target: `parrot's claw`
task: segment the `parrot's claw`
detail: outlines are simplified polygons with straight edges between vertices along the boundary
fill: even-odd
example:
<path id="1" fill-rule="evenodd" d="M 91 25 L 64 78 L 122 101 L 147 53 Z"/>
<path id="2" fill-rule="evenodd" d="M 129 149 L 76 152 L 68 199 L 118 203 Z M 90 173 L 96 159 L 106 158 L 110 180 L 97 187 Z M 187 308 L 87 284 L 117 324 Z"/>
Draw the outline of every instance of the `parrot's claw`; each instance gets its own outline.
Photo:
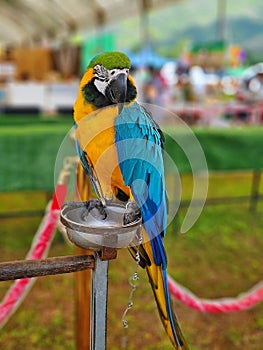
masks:
<path id="1" fill-rule="evenodd" d="M 141 212 L 139 208 L 136 203 L 132 202 L 128 202 L 126 206 L 126 211 L 125 209 L 123 220 L 123 224 L 126 225 L 130 224 L 138 220 L 141 216 Z"/>
<path id="2" fill-rule="evenodd" d="M 101 202 L 100 200 L 96 199 L 92 200 L 90 200 L 85 202 L 85 205 L 88 212 L 91 213 L 92 211 L 92 215 L 97 218 L 97 217 L 103 220 L 104 220 L 107 218 L 107 214 L 105 208 Z"/>

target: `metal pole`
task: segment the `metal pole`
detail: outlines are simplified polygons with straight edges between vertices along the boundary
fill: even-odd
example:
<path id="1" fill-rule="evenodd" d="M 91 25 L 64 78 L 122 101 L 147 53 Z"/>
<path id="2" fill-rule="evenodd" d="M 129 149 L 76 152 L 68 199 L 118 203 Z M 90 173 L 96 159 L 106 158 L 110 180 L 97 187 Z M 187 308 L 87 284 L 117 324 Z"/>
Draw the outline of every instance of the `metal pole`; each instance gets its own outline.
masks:
<path id="1" fill-rule="evenodd" d="M 261 178 L 261 170 L 254 170 L 253 172 L 252 185 L 250 199 L 250 210 L 251 212 L 255 212 L 257 208 L 257 205 L 260 195 L 259 191 Z"/>
<path id="2" fill-rule="evenodd" d="M 149 30 L 149 19 L 148 12 L 151 6 L 151 1 L 149 0 L 141 0 L 140 13 L 141 28 L 142 46 L 144 47 L 148 47 L 150 43 Z"/>
<path id="3" fill-rule="evenodd" d="M 218 0 L 217 3 L 217 39 L 222 41 L 226 40 L 226 16 L 227 0 Z"/>
<path id="4" fill-rule="evenodd" d="M 102 350 L 106 349 L 106 340 L 107 306 L 108 277 L 108 260 L 102 261 L 97 255 L 95 262 L 95 268 L 93 272 L 91 288 L 91 295 L 90 318 L 91 322 L 90 323 L 91 326 L 90 331 L 90 350 Z"/>

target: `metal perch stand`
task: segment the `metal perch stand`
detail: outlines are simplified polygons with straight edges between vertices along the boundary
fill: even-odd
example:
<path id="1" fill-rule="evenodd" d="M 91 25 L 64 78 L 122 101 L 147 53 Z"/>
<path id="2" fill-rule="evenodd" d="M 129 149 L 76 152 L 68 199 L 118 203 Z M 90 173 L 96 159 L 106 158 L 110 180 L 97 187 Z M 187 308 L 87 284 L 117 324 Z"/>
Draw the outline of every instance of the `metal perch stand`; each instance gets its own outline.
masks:
<path id="1" fill-rule="evenodd" d="M 78 293 L 77 302 L 78 313 L 77 320 L 77 350 L 101 350 L 106 349 L 108 278 L 108 261 L 117 258 L 117 249 L 126 247 L 131 244 L 139 244 L 135 240 L 136 237 L 140 236 L 141 218 L 127 225 L 123 225 L 123 215 L 126 207 L 117 203 L 102 201 L 105 206 L 106 216 L 103 220 L 95 213 L 87 210 L 86 202 L 75 202 L 67 203 L 62 207 L 60 218 L 66 229 L 68 237 L 78 248 L 79 255 L 71 256 L 54 257 L 40 260 L 25 260 L 6 262 L 0 263 L 0 281 L 12 280 L 68 273 L 77 272 L 77 289 Z M 77 176 L 77 185 L 81 194 L 82 200 L 89 199 L 91 191 L 89 183 L 82 167 L 78 167 Z M 103 195 L 98 181 L 94 185 L 100 189 L 95 192 L 101 201 L 102 199 Z"/>
<path id="2" fill-rule="evenodd" d="M 106 326 L 107 304 L 108 265 L 108 260 L 103 261 L 97 254 L 95 257 L 92 255 L 83 255 L 79 256 L 74 256 L 56 257 L 39 260 L 24 260 L 0 263 L 0 281 L 5 281 L 18 279 L 44 276 L 75 272 L 90 269 L 94 270 L 92 281 L 91 298 L 90 302 L 91 304 L 91 312 L 90 316 L 91 320 L 90 335 L 90 349 L 93 350 L 106 349 Z"/>
<path id="3" fill-rule="evenodd" d="M 123 215 L 125 210 L 125 206 L 115 203 L 110 203 L 105 207 L 106 215 L 106 219 L 100 219 L 96 214 L 92 215 L 92 211 L 88 211 L 85 203 L 80 203 L 72 202 L 65 205 L 62 210 L 61 215 L 61 222 L 65 225 L 69 239 L 79 247 L 89 250 L 92 250 L 95 254 L 95 267 L 92 274 L 90 298 L 90 350 L 101 350 L 106 349 L 106 336 L 108 277 L 108 261 L 117 257 L 117 248 L 122 248 L 126 247 L 133 242 L 140 229 L 141 221 L 140 219 L 126 226 L 123 225 Z"/>
<path id="4" fill-rule="evenodd" d="M 106 331 L 107 309 L 107 300 L 108 278 L 108 261 L 103 261 L 98 258 L 96 260 L 96 268 L 94 271 L 92 281 L 91 301 L 90 316 L 91 320 L 90 335 L 90 349 L 106 349 Z"/>
<path id="5" fill-rule="evenodd" d="M 61 221 L 65 225 L 69 239 L 79 247 L 91 251 L 90 255 L 79 255 L 73 256 L 55 257 L 39 260 L 25 260 L 0 263 L 0 281 L 4 281 L 11 280 L 75 272 L 90 269 L 93 271 L 91 280 L 90 303 L 90 336 L 89 347 L 83 347 L 78 349 L 85 350 L 101 350 L 106 349 L 106 335 L 108 280 L 108 261 L 117 257 L 117 249 L 126 247 L 132 242 L 139 231 L 141 222 L 140 220 L 123 227 L 123 215 L 125 207 L 115 203 L 108 205 L 105 209 L 108 217 L 102 221 L 88 212 L 85 203 L 72 202 L 64 206 L 61 212 Z"/>

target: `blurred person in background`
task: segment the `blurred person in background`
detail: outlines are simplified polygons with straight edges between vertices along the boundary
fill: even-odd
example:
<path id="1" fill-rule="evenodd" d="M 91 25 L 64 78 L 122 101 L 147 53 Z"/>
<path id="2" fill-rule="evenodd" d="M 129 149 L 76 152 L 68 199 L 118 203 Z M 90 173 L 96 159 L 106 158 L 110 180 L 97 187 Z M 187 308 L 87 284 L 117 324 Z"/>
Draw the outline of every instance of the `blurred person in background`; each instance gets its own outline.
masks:
<path id="1" fill-rule="evenodd" d="M 167 86 L 166 82 L 159 69 L 158 69 L 153 66 L 148 66 L 147 73 L 148 71 L 148 77 L 144 84 L 143 89 L 144 102 L 147 103 L 162 106 L 164 105 L 164 95 L 167 88 Z"/>

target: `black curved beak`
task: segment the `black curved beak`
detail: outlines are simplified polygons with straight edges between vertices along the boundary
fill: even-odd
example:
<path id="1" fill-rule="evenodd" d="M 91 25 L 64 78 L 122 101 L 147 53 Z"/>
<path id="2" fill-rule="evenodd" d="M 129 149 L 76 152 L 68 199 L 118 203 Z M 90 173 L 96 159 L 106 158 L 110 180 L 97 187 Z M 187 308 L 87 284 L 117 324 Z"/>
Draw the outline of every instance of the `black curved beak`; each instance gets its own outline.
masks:
<path id="1" fill-rule="evenodd" d="M 120 73 L 116 78 L 112 80 L 106 89 L 106 95 L 109 100 L 113 103 L 118 105 L 118 110 L 119 114 L 120 114 L 123 108 L 124 104 L 126 100 L 127 86 L 127 77 L 124 73 Z"/>

